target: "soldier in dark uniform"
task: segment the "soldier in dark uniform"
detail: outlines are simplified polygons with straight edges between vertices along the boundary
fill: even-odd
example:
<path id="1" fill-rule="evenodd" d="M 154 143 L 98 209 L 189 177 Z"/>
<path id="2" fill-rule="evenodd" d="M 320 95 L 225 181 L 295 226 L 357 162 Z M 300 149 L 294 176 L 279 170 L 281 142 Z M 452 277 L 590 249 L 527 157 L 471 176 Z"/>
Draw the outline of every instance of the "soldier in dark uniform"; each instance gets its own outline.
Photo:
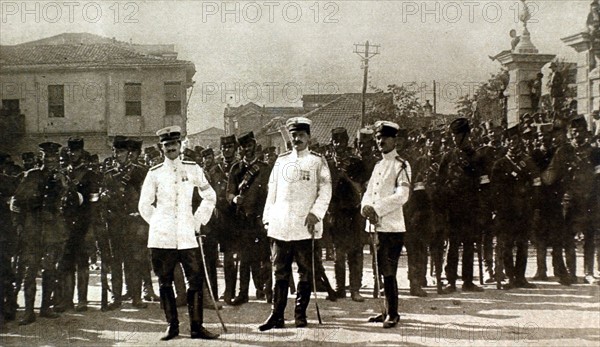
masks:
<path id="1" fill-rule="evenodd" d="M 594 191 L 595 169 L 592 159 L 600 149 L 593 148 L 589 142 L 589 134 L 585 118 L 581 117 L 572 120 L 570 126 L 571 143 L 574 155 L 571 157 L 570 176 L 564 198 L 565 216 L 567 235 L 584 235 L 584 268 L 585 282 L 590 283 L 596 282 L 593 275 L 595 246 L 594 244 L 595 228 L 593 218 L 598 211 L 596 210 L 597 192 Z M 571 273 L 573 282 L 576 282 L 576 271 L 574 267 Z"/>
<path id="2" fill-rule="evenodd" d="M 504 285 L 504 289 L 521 288 L 535 288 L 536 286 L 528 282 L 525 277 L 528 253 L 529 231 L 534 220 L 539 219 L 540 213 L 539 189 L 541 185 L 541 178 L 537 167 L 532 159 L 524 152 L 518 125 L 507 130 L 508 148 L 507 154 L 494 163 L 491 174 L 492 194 L 497 218 L 496 231 L 499 241 L 498 250 L 501 256 L 509 283 Z M 516 257 L 513 257 L 513 250 L 516 246 Z M 497 280 L 498 286 L 501 279 L 497 274 Z"/>
<path id="3" fill-rule="evenodd" d="M 225 175 L 215 163 L 214 158 L 214 152 L 212 148 L 207 148 L 202 150 L 198 157 L 202 165 L 198 164 L 203 168 L 206 178 L 217 194 L 217 205 L 213 212 L 212 218 L 206 225 L 201 228 L 201 234 L 206 266 L 208 273 L 207 283 L 210 283 L 214 300 L 218 301 L 219 297 L 218 293 L 217 266 L 219 258 L 218 253 L 219 232 L 223 221 L 219 208 L 223 209 L 227 207 L 227 200 L 221 201 L 222 206 L 219 206 L 219 196 L 225 196 L 225 192 L 227 187 L 227 179 Z M 204 290 L 204 303 L 205 308 L 211 309 L 215 307 L 210 301 L 208 290 Z M 220 304 L 217 304 L 217 308 L 220 308 Z"/>
<path id="4" fill-rule="evenodd" d="M 477 239 L 479 251 L 482 251 L 482 257 L 489 277 L 486 283 L 492 283 L 496 282 L 496 277 L 495 272 L 503 272 L 501 257 L 496 251 L 496 261 L 494 261 L 494 234 L 495 229 L 493 225 L 492 207 L 495 201 L 492 195 L 491 186 L 491 174 L 494 163 L 505 153 L 501 145 L 501 138 L 500 127 L 490 127 L 486 136 L 484 137 L 485 141 L 483 145 L 476 150 L 476 161 L 480 175 L 479 178 L 478 201 L 477 218 L 477 231 L 483 235 Z"/>
<path id="5" fill-rule="evenodd" d="M 250 275 L 252 273 L 258 299 L 272 296 L 271 281 L 267 280 L 271 275 L 269 245 L 262 221 L 262 216 L 267 193 L 267 188 L 270 172 L 270 167 L 256 157 L 256 142 L 253 132 L 249 132 L 238 137 L 240 152 L 242 159 L 233 165 L 230 171 L 227 187 L 228 200 L 236 209 L 236 217 L 240 235 L 239 242 L 244 246 L 239 250 L 241 256 L 239 269 L 240 285 L 239 294 L 232 301 L 232 305 L 239 305 L 248 302 Z"/>
<path id="6" fill-rule="evenodd" d="M 224 257 L 223 265 L 224 269 L 225 284 L 225 288 L 223 296 L 225 303 L 231 304 L 236 292 L 237 272 L 237 254 L 239 250 L 237 241 L 239 237 L 238 228 L 235 222 L 235 206 L 230 205 L 227 201 L 227 195 L 226 190 L 220 192 L 217 191 L 217 208 L 221 216 L 221 228 L 219 232 L 219 239 L 220 249 Z M 220 138 L 220 147 L 222 154 L 222 160 L 217 164 L 220 171 L 225 175 L 227 181 L 231 168 L 237 161 L 236 155 L 238 144 L 235 135 L 228 135 Z M 213 168 L 208 170 L 214 172 L 218 169 Z"/>
<path id="7" fill-rule="evenodd" d="M 0 313 L 0 320 L 12 321 L 16 318 L 17 298 L 17 289 L 15 286 L 17 278 L 13 264 L 13 259 L 18 259 L 18 242 L 19 236 L 12 222 L 12 218 L 9 203 L 18 185 L 18 178 L 4 173 L 4 165 L 8 154 L 4 153 L 0 153 L 0 224 L 0 282 L 0 306 L 2 310 Z"/>
<path id="8" fill-rule="evenodd" d="M 104 175 L 101 198 L 107 207 L 108 228 L 112 253 L 111 272 L 113 301 L 108 308 L 113 309 L 120 308 L 122 304 L 123 270 L 123 265 L 129 268 L 128 288 L 132 297 L 132 305 L 137 308 L 144 308 L 148 306 L 141 301 L 141 279 L 143 259 L 139 251 L 131 248 L 139 248 L 139 240 L 145 237 L 145 227 L 137 209 L 136 203 L 139 199 L 140 191 L 146 172 L 142 167 L 131 162 L 130 155 L 131 142 L 125 137 L 116 135 L 113 144 L 113 153 L 115 164 L 113 168 L 107 171 Z"/>
<path id="9" fill-rule="evenodd" d="M 55 285 L 57 270 L 57 264 L 62 255 L 67 235 L 63 211 L 79 203 L 78 196 L 74 186 L 66 175 L 59 169 L 59 153 L 60 143 L 46 142 L 38 145 L 43 152 L 43 166 L 39 168 L 28 171 L 16 190 L 12 203 L 12 210 L 21 214 L 23 223 L 22 227 L 24 278 L 25 314 L 19 324 L 26 325 L 35 321 L 34 306 L 36 287 L 36 278 L 38 271 L 42 269 L 42 300 L 40 312 L 40 317 L 55 318 L 59 317 L 50 306 L 50 301 Z"/>
<path id="10" fill-rule="evenodd" d="M 327 162 L 331 172 L 332 188 L 332 196 L 328 213 L 331 218 L 332 224 L 330 229 L 335 250 L 335 261 L 334 265 L 335 271 L 337 298 L 346 298 L 345 267 L 346 260 L 348 263 L 350 290 L 352 301 L 363 302 L 364 300 L 359 291 L 362 284 L 363 256 L 363 244 L 364 220 L 360 214 L 360 204 L 363 185 L 366 181 L 366 169 L 359 157 L 352 155 L 348 146 L 349 137 L 344 127 L 333 128 L 331 134 L 331 140 L 334 151 L 332 159 Z"/>
<path id="11" fill-rule="evenodd" d="M 91 219 L 90 213 L 91 203 L 90 198 L 93 193 L 97 193 L 99 188 L 88 165 L 87 160 L 84 156 L 84 139 L 71 136 L 68 141 L 70 164 L 66 172 L 72 182 L 76 185 L 80 203 L 64 211 L 67 224 L 68 237 L 63 256 L 59 264 L 59 274 L 60 278 L 58 288 L 60 289 L 59 304 L 55 306 L 55 311 L 60 312 L 74 308 L 73 299 L 74 294 L 75 278 L 77 278 L 77 284 L 78 302 L 77 311 L 87 311 L 87 296 L 89 277 L 89 259 L 91 252 L 89 245 L 86 241 Z M 77 271 L 77 277 L 74 276 Z"/>
<path id="12" fill-rule="evenodd" d="M 139 231 L 138 235 L 133 237 L 133 242 L 137 242 L 136 252 L 140 253 L 135 255 L 141 262 L 141 274 L 134 274 L 133 276 L 142 276 L 143 294 L 143 299 L 146 301 L 158 301 L 161 299 L 156 294 L 153 287 L 151 272 L 151 266 L 150 253 L 145 246 L 147 242 L 146 232 Z M 151 166 L 147 164 L 145 158 L 141 158 L 143 139 L 135 137 L 129 137 L 130 162 L 142 167 L 143 170 L 147 171 Z M 154 149 L 149 155 L 150 159 L 157 155 L 161 154 L 154 146 L 150 146 Z M 147 224 L 138 219 L 138 221 L 147 228 Z M 127 280 L 128 275 L 126 272 L 125 276 Z"/>
<path id="13" fill-rule="evenodd" d="M 555 150 L 549 165 L 542 173 L 542 181 L 549 191 L 550 198 L 544 201 L 544 217 L 548 218 L 547 223 L 552 226 L 549 238 L 552 245 L 552 260 L 554 275 L 558 278 L 560 283 L 564 285 L 572 285 L 575 276 L 576 258 L 574 236 L 567 232 L 565 222 L 566 212 L 569 207 L 570 197 L 567 193 L 568 185 L 570 179 L 571 161 L 574 155 L 573 147 L 566 140 L 566 131 L 562 122 L 558 122 L 554 125 L 553 134 L 553 142 Z"/>
<path id="14" fill-rule="evenodd" d="M 544 206 L 540 211 L 540 218 L 533 225 L 533 238 L 536 249 L 537 268 L 536 273 L 533 278 L 535 280 L 548 281 L 546 260 L 547 254 L 547 249 L 551 242 L 550 236 L 554 227 L 552 221 L 557 217 L 550 215 L 553 213 Z M 530 155 L 536 164 L 539 171 L 542 172 L 548 168 L 554 153 L 555 148 L 552 145 L 552 136 L 553 128 L 551 123 L 546 126 L 541 126 L 538 132 L 538 138 L 539 146 L 530 153 Z M 556 199 L 551 186 L 543 184 L 540 188 L 540 202 L 549 202 L 553 199 Z"/>
<path id="15" fill-rule="evenodd" d="M 448 285 L 445 289 L 445 293 L 451 293 L 456 291 L 459 250 L 460 245 L 463 245 L 462 268 L 463 291 L 484 291 L 481 287 L 476 286 L 473 282 L 473 265 L 474 247 L 478 234 L 475 227 L 475 214 L 477 202 L 477 192 L 479 188 L 479 174 L 475 160 L 475 150 L 472 146 L 469 138 L 470 128 L 468 120 L 464 118 L 459 118 L 450 123 L 450 128 L 455 146 L 446 153 L 441 162 L 438 177 L 443 196 L 442 198 L 448 209 L 449 247 L 446 268 L 446 274 L 448 281 Z"/>

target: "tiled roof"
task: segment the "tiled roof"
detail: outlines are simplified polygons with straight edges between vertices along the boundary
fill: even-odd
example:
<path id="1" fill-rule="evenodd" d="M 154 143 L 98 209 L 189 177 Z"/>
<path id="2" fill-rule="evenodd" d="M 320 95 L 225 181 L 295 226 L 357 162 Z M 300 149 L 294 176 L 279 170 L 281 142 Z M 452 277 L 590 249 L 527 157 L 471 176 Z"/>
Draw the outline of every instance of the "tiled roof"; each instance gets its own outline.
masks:
<path id="1" fill-rule="evenodd" d="M 336 127 L 345 127 L 350 138 L 350 143 L 353 142 L 357 132 L 360 129 L 362 106 L 360 93 L 357 98 L 355 94 L 343 94 L 333 101 L 304 115 L 312 120 L 311 131 L 311 138 L 321 144 L 328 143 L 331 137 L 331 130 Z"/>
<path id="2" fill-rule="evenodd" d="M 165 59 L 144 55 L 116 44 L 62 44 L 58 45 L 28 45 L 0 46 L 0 69 L 4 71 L 36 68 L 86 68 L 144 66 L 162 66 L 166 67 L 177 66 L 187 66 L 193 69 L 193 63 L 181 60 Z"/>

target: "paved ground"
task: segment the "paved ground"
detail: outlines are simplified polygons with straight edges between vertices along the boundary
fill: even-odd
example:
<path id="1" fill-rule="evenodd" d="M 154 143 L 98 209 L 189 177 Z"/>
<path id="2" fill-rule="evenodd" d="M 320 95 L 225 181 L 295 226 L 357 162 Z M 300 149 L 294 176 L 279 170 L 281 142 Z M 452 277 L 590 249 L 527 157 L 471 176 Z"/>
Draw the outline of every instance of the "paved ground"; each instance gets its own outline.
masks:
<path id="1" fill-rule="evenodd" d="M 324 325 L 318 325 L 313 300 L 308 308 L 309 326 L 303 329 L 293 328 L 293 300 L 289 298 L 286 319 L 288 328 L 261 333 L 256 328 L 270 313 L 269 304 L 253 300 L 239 307 L 226 306 L 221 312 L 229 332 L 222 333 L 215 311 L 205 310 L 205 324 L 211 331 L 219 331 L 223 334 L 219 340 L 210 342 L 210 346 L 259 346 L 368 345 L 373 346 L 396 345 L 515 346 L 600 346 L 600 285 L 581 284 L 565 287 L 555 282 L 536 282 L 538 289 L 497 290 L 494 285 L 486 285 L 484 293 L 457 293 L 446 296 L 436 295 L 433 286 L 426 289 L 429 294 L 427 298 L 408 297 L 406 275 L 406 257 L 402 256 L 399 274 L 401 323 L 396 329 L 383 330 L 379 324 L 365 322 L 380 308 L 380 302 L 371 298 L 373 282 L 367 253 L 365 263 L 363 295 L 369 298 L 362 304 L 347 299 L 331 302 L 324 300 L 325 293 L 320 293 L 318 302 Z M 0 335 L 0 346 L 24 346 L 61 345 L 84 346 L 109 345 L 143 346 L 157 343 L 165 327 L 163 314 L 158 303 L 150 303 L 147 310 L 134 309 L 127 303 L 121 311 L 105 313 L 99 311 L 99 275 L 93 273 L 91 281 L 91 310 L 83 314 L 69 312 L 54 320 L 39 319 L 36 323 L 23 327 L 14 322 L 7 324 Z M 177 339 L 159 344 L 167 346 L 197 345 L 202 342 L 189 339 L 189 328 L 186 308 L 180 308 L 181 336 Z M 333 264 L 329 260 L 325 264 L 328 275 L 333 282 Z M 529 277 L 535 270 L 535 260 L 530 256 Z M 22 294 L 18 300 L 23 304 Z M 223 278 L 219 282 L 223 289 Z M 18 319 L 23 314 L 20 309 Z"/>

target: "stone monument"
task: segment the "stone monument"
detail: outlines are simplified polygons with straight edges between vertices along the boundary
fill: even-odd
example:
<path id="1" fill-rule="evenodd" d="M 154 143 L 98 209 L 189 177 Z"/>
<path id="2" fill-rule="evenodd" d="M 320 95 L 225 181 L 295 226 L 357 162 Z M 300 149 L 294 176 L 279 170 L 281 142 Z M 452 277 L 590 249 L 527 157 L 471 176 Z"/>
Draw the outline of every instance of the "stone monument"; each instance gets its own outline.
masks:
<path id="1" fill-rule="evenodd" d="M 522 24 L 522 30 L 519 41 L 513 49 L 500 52 L 494 58 L 509 70 L 509 83 L 504 94 L 507 98 L 506 115 L 506 123 L 509 128 L 519 123 L 520 117 L 526 113 L 533 113 L 536 108 L 532 101 L 532 95 L 531 81 L 535 79 L 541 68 L 556 57 L 552 54 L 540 54 L 531 39 L 531 35 L 527 27 L 527 23 L 531 19 L 531 15 L 527 6 L 525 0 L 521 0 L 523 9 L 520 12 L 519 18 Z"/>

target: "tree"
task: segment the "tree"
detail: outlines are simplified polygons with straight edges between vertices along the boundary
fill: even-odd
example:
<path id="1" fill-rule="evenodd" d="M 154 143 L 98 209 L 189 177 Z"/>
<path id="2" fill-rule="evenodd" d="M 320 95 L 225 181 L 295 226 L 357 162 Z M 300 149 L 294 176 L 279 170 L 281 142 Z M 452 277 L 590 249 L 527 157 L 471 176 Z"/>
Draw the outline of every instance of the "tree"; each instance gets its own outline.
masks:
<path id="1" fill-rule="evenodd" d="M 460 116 L 471 118 L 475 122 L 491 121 L 497 125 L 501 124 L 504 118 L 503 105 L 503 91 L 507 88 L 509 80 L 509 74 L 507 69 L 501 69 L 498 73 L 490 75 L 489 79 L 478 87 L 472 96 L 468 95 L 464 95 L 459 98 L 455 104 L 455 108 Z"/>
<path id="2" fill-rule="evenodd" d="M 388 85 L 385 92 L 380 88 L 372 86 L 370 88 L 375 91 L 369 98 L 369 107 L 365 117 L 365 124 L 372 124 L 378 120 L 387 120 L 395 122 L 402 125 L 406 119 L 421 116 L 424 114 L 422 105 L 421 105 L 417 96 L 418 91 L 416 83 L 411 84 L 399 86 L 395 84 Z"/>

